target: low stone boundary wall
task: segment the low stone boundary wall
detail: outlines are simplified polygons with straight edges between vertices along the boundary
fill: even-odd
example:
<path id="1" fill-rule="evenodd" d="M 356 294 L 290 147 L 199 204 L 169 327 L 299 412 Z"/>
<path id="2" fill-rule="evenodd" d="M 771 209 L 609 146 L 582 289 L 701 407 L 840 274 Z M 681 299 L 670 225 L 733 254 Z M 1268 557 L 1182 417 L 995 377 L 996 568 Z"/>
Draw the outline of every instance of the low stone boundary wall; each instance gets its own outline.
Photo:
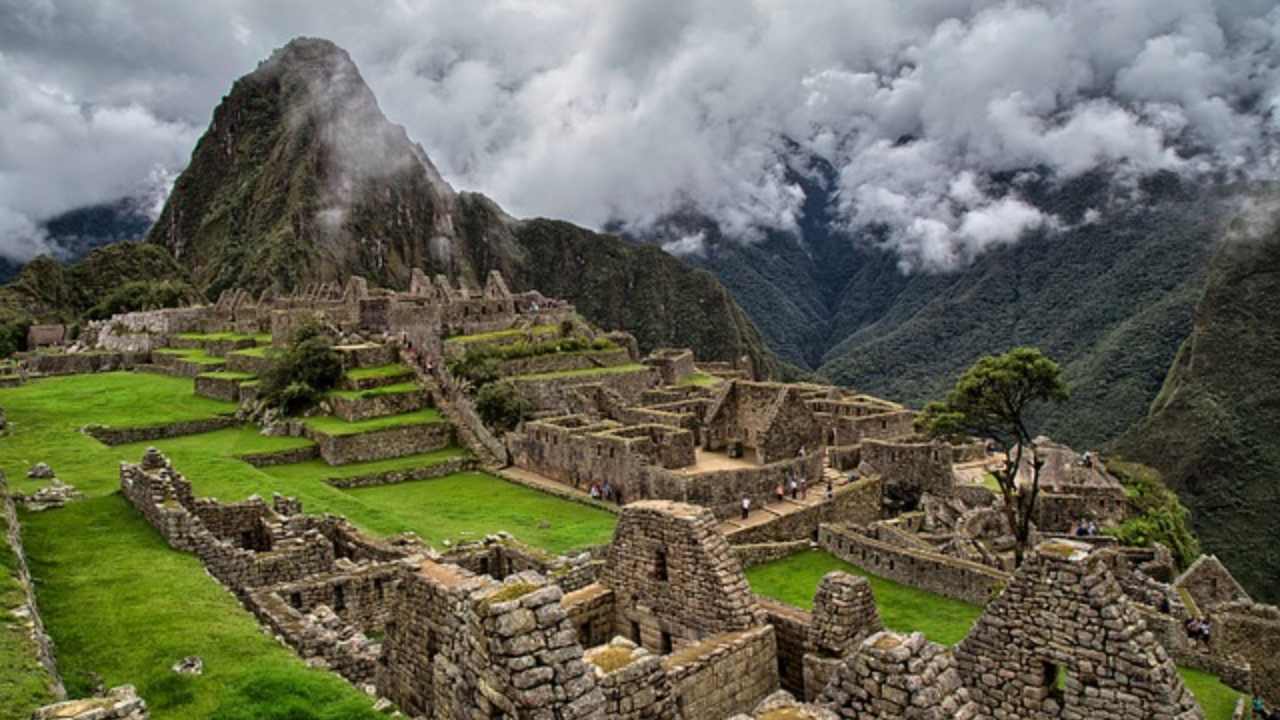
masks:
<path id="1" fill-rule="evenodd" d="M 577 629 L 578 641 L 585 649 L 601 645 L 613 639 L 615 612 L 615 596 L 613 591 L 602 585 L 592 583 L 572 591 L 566 591 L 561 600 L 561 605 L 569 619 Z"/>
<path id="2" fill-rule="evenodd" d="M 719 635 L 680 649 L 662 660 L 671 682 L 674 694 L 685 718 L 728 718 L 740 713 L 748 713 L 764 698 L 778 689 L 776 633 L 772 626 L 766 625 L 750 630 Z"/>
<path id="3" fill-rule="evenodd" d="M 152 363 L 168 369 L 170 373 L 180 377 L 194 378 L 203 373 L 224 369 L 225 363 L 204 363 L 193 361 L 172 353 L 154 352 L 151 357 Z"/>
<path id="4" fill-rule="evenodd" d="M 337 351 L 342 360 L 344 368 L 348 370 L 356 368 L 384 366 L 396 362 L 396 349 L 389 345 L 368 343 L 363 345 L 335 346 L 334 350 Z"/>
<path id="5" fill-rule="evenodd" d="M 306 436 L 318 444 L 321 457 L 331 465 L 342 465 L 359 462 L 388 459 L 443 449 L 453 443 L 453 428 L 447 422 L 393 427 L 364 433 L 347 435 L 330 435 L 308 430 Z"/>
<path id="6" fill-rule="evenodd" d="M 429 407 L 431 403 L 430 394 L 425 390 L 420 389 L 412 392 L 374 394 L 365 396 L 349 397 L 335 395 L 328 398 L 334 414 L 348 422 L 357 422 L 363 420 L 412 412 Z"/>
<path id="7" fill-rule="evenodd" d="M 796 458 L 748 468 L 708 472 L 689 476 L 657 470 L 647 473 L 652 478 L 646 497 L 677 500 L 707 507 L 720 519 L 735 517 L 739 513 L 741 500 L 745 496 L 751 498 L 753 507 L 763 507 L 773 499 L 776 486 L 789 480 L 793 472 L 808 479 L 810 493 L 825 491 L 820 484 L 822 458 L 815 454 L 806 458 Z M 666 487 L 672 481 L 683 486 L 683 493 L 669 495 L 670 489 Z M 778 536 L 758 539 L 754 541 L 785 539 L 794 539 L 795 537 Z"/>
<path id="8" fill-rule="evenodd" d="M 505 480 L 543 493 L 598 509 L 617 514 L 621 513 L 621 508 L 613 504 L 594 500 L 583 496 L 581 492 L 555 482 L 540 483 L 532 482 L 513 474 L 499 470 L 495 473 Z"/>
<path id="9" fill-rule="evenodd" d="M 835 488 L 832 500 L 778 517 L 766 523 L 733 531 L 726 535 L 730 543 L 736 545 L 803 539 L 816 539 L 819 527 L 825 523 L 837 523 L 864 526 L 880 519 L 880 478 L 872 477 Z M 825 493 L 825 485 L 809 488 L 810 493 Z"/>
<path id="10" fill-rule="evenodd" d="M 85 426 L 82 431 L 104 444 L 110 446 L 149 441 L 205 433 L 237 426 L 242 423 L 233 416 L 219 416 L 217 417 L 155 425 L 120 428 L 97 425 Z"/>
<path id="11" fill-rule="evenodd" d="M 251 453 L 237 456 L 238 459 L 255 467 L 265 467 L 277 465 L 292 464 L 320 458 L 319 446 L 315 445 L 307 445 L 298 448 L 258 453 Z"/>
<path id="12" fill-rule="evenodd" d="M 230 353 L 225 356 L 225 370 L 239 372 L 261 376 L 268 372 L 274 366 L 274 360 L 270 358 L 238 353 Z"/>
<path id="13" fill-rule="evenodd" d="M 613 350 L 591 350 L 568 353 L 550 353 L 537 356 L 501 361 L 499 365 L 499 373 L 504 376 L 512 376 L 571 371 L 602 367 L 614 367 L 627 364 L 632 361 L 626 350 L 621 348 Z"/>
<path id="14" fill-rule="evenodd" d="M 832 467 L 838 470 L 847 472 L 857 468 L 861 461 L 861 444 L 841 446 L 832 446 L 827 448 L 827 452 L 831 462 Z"/>
<path id="15" fill-rule="evenodd" d="M 258 344 L 252 338 L 235 338 L 203 339 L 185 338 L 178 336 L 169 337 L 168 345 L 173 348 L 184 349 L 202 349 L 209 355 L 217 357 L 224 357 L 229 353 L 238 350 L 252 348 Z"/>
<path id="16" fill-rule="evenodd" d="M 804 697 L 805 683 L 805 654 L 810 651 L 808 636 L 810 626 L 813 620 L 812 613 L 774 600 L 757 595 L 756 600 L 761 609 L 767 614 L 769 624 L 774 627 L 777 639 L 778 669 L 782 688 L 798 697 Z"/>
<path id="17" fill-rule="evenodd" d="M 212 377 L 205 375 L 197 375 L 194 382 L 195 394 L 212 399 L 236 403 L 240 402 L 240 385 L 243 380 L 220 377 Z"/>
<path id="18" fill-rule="evenodd" d="M 612 390 L 627 400 L 635 399 L 645 390 L 655 386 L 659 380 L 658 372 L 646 367 L 627 372 L 605 373 L 546 378 L 527 378 L 515 377 L 511 378 L 522 395 L 529 400 L 536 410 L 555 410 L 565 403 L 564 394 L 567 389 L 586 384 L 597 384 Z"/>
<path id="19" fill-rule="evenodd" d="M 733 545 L 731 549 L 744 569 L 757 565 L 775 561 L 810 549 L 812 543 L 808 540 L 793 540 L 795 541 L 771 542 L 751 544 Z"/>
<path id="20" fill-rule="evenodd" d="M 59 375 L 82 374 L 125 370 L 149 361 L 149 353 L 142 353 L 89 351 L 81 353 L 35 353 L 25 356 L 31 373 L 46 375 Z"/>
<path id="21" fill-rule="evenodd" d="M 330 477 L 324 481 L 334 487 L 345 489 L 394 484 L 404 482 L 437 478 L 452 474 L 476 469 L 477 463 L 472 457 L 461 457 L 448 460 L 431 466 L 388 471 L 345 477 Z"/>
<path id="22" fill-rule="evenodd" d="M 27 610 L 30 636 L 35 651 L 36 659 L 47 675 L 48 686 L 52 699 L 61 700 L 67 695 L 57 668 L 52 641 L 45 629 L 36 600 L 33 583 L 21 537 L 21 530 L 14 503 L 8 492 L 5 476 L 0 471 L 0 528 L 6 531 L 0 542 L 7 544 L 15 559 L 14 578 L 23 590 L 23 602 Z M 0 610 L 10 611 L 15 609 L 5 607 Z"/>
<path id="23" fill-rule="evenodd" d="M 985 566 L 935 553 L 904 549 L 872 539 L 847 528 L 823 524 L 819 530 L 818 544 L 830 553 L 867 571 L 882 577 L 948 597 L 983 606 L 1003 589 L 1012 576 Z"/>

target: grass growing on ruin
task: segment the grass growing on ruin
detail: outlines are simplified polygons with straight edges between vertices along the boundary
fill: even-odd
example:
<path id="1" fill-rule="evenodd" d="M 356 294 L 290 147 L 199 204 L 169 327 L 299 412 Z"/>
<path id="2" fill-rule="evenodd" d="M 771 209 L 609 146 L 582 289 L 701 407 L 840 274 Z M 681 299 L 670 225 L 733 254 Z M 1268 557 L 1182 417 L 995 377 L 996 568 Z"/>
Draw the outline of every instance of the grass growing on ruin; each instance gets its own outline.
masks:
<path id="1" fill-rule="evenodd" d="M 520 337 L 531 334 L 536 337 L 544 337 L 559 334 L 560 330 L 559 325 L 538 325 L 533 327 L 498 331 L 470 335 L 456 336 L 446 339 L 445 343 L 454 343 L 462 345 L 503 340 L 515 337 Z"/>
<path id="2" fill-rule="evenodd" d="M 677 384 L 680 386 L 709 387 L 719 385 L 723 380 L 716 376 L 705 372 L 697 371 L 687 376 Z"/>
<path id="3" fill-rule="evenodd" d="M 238 380 L 245 381 L 254 379 L 257 377 L 251 373 L 247 373 L 234 371 L 213 371 L 202 373 L 197 377 L 206 378 L 228 380 Z"/>
<path id="4" fill-rule="evenodd" d="M 257 347 L 243 349 L 234 351 L 228 354 L 241 355 L 258 358 L 265 358 L 281 351 L 270 345 L 261 345 Z"/>
<path id="5" fill-rule="evenodd" d="M 376 418 L 355 422 L 348 422 L 333 416 L 320 416 L 305 420 L 305 425 L 311 430 L 329 435 L 349 435 L 366 433 L 396 427 L 432 424 L 443 422 L 443 418 L 437 410 L 428 408 L 410 413 Z"/>
<path id="6" fill-rule="evenodd" d="M 607 367 L 543 373 L 515 376 L 511 379 L 521 381 L 529 381 L 550 380 L 568 378 L 601 376 L 630 373 L 649 370 L 648 366 L 636 363 Z"/>
<path id="7" fill-rule="evenodd" d="M 53 700 L 46 672 L 36 659 L 36 649 L 27 631 L 23 620 L 12 613 L 11 609 L 21 606 L 25 601 L 23 590 L 17 579 L 17 558 L 6 541 L 8 526 L 6 517 L 0 512 L 0 717 L 27 718 L 36 708 Z M 0 482 L 0 500 L 4 499 L 4 485 Z"/>
<path id="8" fill-rule="evenodd" d="M 381 366 L 359 368 L 351 369 L 346 372 L 346 377 L 355 380 L 390 377 L 413 376 L 413 370 L 406 365 L 402 364 L 390 364 Z"/>
<path id="9" fill-rule="evenodd" d="M 181 339 L 200 342 L 231 341 L 251 340 L 260 344 L 270 344 L 272 337 L 269 333 L 247 334 L 232 332 L 221 332 L 219 333 L 181 333 L 176 336 Z"/>
<path id="10" fill-rule="evenodd" d="M 158 535 L 119 494 L 94 496 L 57 511 L 24 516 L 25 539 L 39 585 L 39 603 L 57 644 L 59 666 L 72 696 L 86 696 L 99 680 L 107 686 L 134 683 L 151 708 L 153 720 L 268 718 L 326 720 L 377 718 L 367 698 L 333 674 L 307 669 L 297 657 L 259 630 L 256 622 L 230 595 L 208 577 L 195 556 L 170 549 Z M 178 676 L 169 666 L 188 655 L 198 655 L 204 660 L 204 674 L 198 677 Z"/>
<path id="11" fill-rule="evenodd" d="M 184 360 L 198 364 L 207 365 L 224 364 L 226 358 L 209 355 L 204 349 L 192 349 L 162 348 L 153 351 L 153 354 L 158 354 L 178 356 Z"/>
<path id="12" fill-rule="evenodd" d="M 873 575 L 826 552 L 808 551 L 747 569 L 746 574 L 755 593 L 801 608 L 810 609 L 820 580 L 831 571 L 840 570 L 868 578 L 882 619 L 887 628 L 899 632 L 923 632 L 930 640 L 952 646 L 965 637 L 981 612 L 980 607 L 908 586 Z"/>
<path id="13" fill-rule="evenodd" d="M 1187 668 L 1180 668 L 1180 673 L 1185 684 L 1196 698 L 1205 714 L 1205 720 L 1230 720 L 1240 693 L 1223 684 L 1217 677 L 1200 671 Z"/>
<path id="14" fill-rule="evenodd" d="M 413 393 L 423 390 L 416 382 L 403 382 L 365 390 L 344 391 L 340 390 L 335 390 L 328 393 L 331 397 L 337 397 L 345 399 L 353 399 L 399 394 Z"/>

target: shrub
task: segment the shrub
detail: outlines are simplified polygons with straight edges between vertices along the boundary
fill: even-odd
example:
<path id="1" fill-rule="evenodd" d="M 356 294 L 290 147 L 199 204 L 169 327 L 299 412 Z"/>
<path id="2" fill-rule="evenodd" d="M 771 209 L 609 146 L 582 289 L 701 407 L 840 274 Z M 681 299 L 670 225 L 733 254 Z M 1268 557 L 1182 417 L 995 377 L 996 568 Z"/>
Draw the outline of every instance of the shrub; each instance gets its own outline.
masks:
<path id="1" fill-rule="evenodd" d="M 182 306 L 188 304 L 196 297 L 195 291 L 189 284 L 179 281 L 169 281 L 139 280 L 125 283 L 115 288 L 85 313 L 85 319 L 96 320 L 106 319 L 116 314 L 130 312 Z"/>
<path id="2" fill-rule="evenodd" d="M 1147 466 L 1110 459 L 1106 467 L 1124 484 L 1131 505 L 1137 514 L 1116 528 L 1106 531 L 1125 545 L 1147 547 L 1155 543 L 1163 544 L 1170 549 L 1178 566 L 1184 570 L 1201 554 L 1199 542 L 1190 526 L 1190 514 L 1174 492 L 1165 485 L 1157 471 Z"/>
<path id="3" fill-rule="evenodd" d="M 476 400 L 476 409 L 481 418 L 487 425 L 502 431 L 512 430 L 525 418 L 532 409 L 531 405 L 510 382 L 500 382 L 487 384 L 479 390 Z"/>
<path id="4" fill-rule="evenodd" d="M 341 361 L 324 329 L 317 325 L 303 325 L 295 334 L 293 343 L 261 379 L 261 392 L 268 405 L 279 408 L 287 414 L 297 414 L 316 404 L 324 392 L 334 387 L 343 375 Z"/>

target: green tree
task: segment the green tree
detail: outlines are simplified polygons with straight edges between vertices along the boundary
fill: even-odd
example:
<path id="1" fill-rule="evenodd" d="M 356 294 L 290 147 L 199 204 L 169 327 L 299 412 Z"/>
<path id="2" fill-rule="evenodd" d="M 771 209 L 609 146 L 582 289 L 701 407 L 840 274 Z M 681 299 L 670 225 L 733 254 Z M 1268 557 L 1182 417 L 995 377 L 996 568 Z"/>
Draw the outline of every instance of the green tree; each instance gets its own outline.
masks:
<path id="1" fill-rule="evenodd" d="M 953 440 L 965 437 L 989 438 L 1004 454 L 1006 461 L 993 473 L 1001 491 L 1005 516 L 1015 536 L 1015 562 L 1020 567 L 1027 551 L 1033 517 L 1040 490 L 1040 473 L 1043 465 L 1028 418 L 1030 408 L 1042 403 L 1063 403 L 1069 398 L 1059 365 L 1034 348 L 1020 347 L 1003 354 L 981 358 L 963 374 L 944 401 L 930 403 L 916 419 L 916 429 L 934 438 Z M 1019 471 L 1025 459 L 1029 460 L 1030 480 L 1019 484 Z"/>
<path id="2" fill-rule="evenodd" d="M 289 348 L 261 378 L 261 392 L 269 405 L 280 408 L 285 414 L 297 414 L 316 404 L 326 390 L 332 389 L 342 377 L 343 371 L 340 356 L 333 350 L 331 339 L 321 326 L 307 323 L 298 329 Z"/>
<path id="3" fill-rule="evenodd" d="M 514 429 L 528 414 L 533 409 L 530 403 L 511 382 L 495 382 L 483 386 L 476 395 L 476 412 L 486 424 L 501 431 L 508 431 Z"/>

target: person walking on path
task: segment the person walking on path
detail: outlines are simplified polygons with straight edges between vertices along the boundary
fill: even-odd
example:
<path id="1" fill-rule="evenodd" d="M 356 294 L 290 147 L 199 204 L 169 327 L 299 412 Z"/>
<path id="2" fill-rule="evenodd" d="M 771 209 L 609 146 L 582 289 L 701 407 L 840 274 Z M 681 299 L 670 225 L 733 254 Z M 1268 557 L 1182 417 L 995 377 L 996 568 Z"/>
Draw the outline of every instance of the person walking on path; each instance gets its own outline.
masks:
<path id="1" fill-rule="evenodd" d="M 783 482 L 779 481 L 775 489 L 775 496 L 778 503 L 782 503 L 785 498 L 785 492 Z"/>
<path id="2" fill-rule="evenodd" d="M 741 503 L 741 516 L 743 520 L 748 519 L 750 508 L 751 502 L 749 496 L 743 496 Z"/>

